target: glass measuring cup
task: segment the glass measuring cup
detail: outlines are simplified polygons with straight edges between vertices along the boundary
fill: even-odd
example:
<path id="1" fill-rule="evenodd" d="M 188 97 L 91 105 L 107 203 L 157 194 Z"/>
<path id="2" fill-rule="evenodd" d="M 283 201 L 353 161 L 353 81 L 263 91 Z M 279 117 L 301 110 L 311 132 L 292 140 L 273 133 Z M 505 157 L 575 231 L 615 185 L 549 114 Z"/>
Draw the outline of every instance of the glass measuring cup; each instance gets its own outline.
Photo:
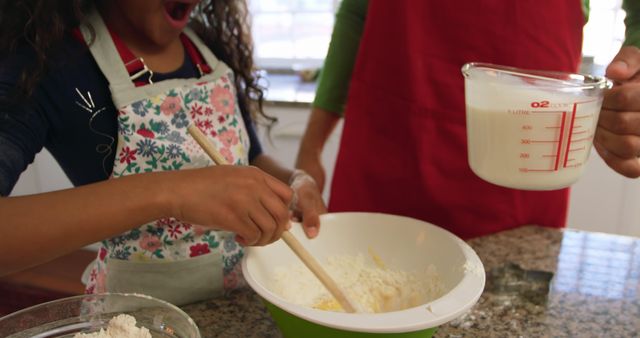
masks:
<path id="1" fill-rule="evenodd" d="M 603 77 L 557 72 L 528 70 L 483 63 L 467 63 L 461 68 L 465 79 L 465 93 L 469 164 L 474 173 L 488 182 L 505 187 L 528 190 L 550 190 L 564 188 L 576 182 L 582 173 L 590 152 L 605 89 L 610 88 L 610 82 Z"/>

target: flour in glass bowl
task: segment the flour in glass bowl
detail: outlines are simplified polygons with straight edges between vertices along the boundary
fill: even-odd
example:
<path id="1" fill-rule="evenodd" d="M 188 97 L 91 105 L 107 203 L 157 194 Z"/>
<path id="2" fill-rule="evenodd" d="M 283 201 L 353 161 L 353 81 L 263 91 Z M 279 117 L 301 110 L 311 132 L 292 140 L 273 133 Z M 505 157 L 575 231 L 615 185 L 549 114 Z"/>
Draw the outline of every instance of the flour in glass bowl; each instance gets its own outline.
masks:
<path id="1" fill-rule="evenodd" d="M 100 331 L 92 333 L 81 333 L 75 334 L 73 338 L 152 338 L 152 336 L 147 328 L 143 327 L 136 327 L 136 319 L 132 316 L 125 314 L 121 314 L 114 317 L 110 320 L 106 330 L 101 328 Z"/>
<path id="2" fill-rule="evenodd" d="M 413 307 L 427 303 L 438 298 L 444 294 L 444 288 L 435 267 L 430 265 L 424 269 L 408 272 L 400 270 L 387 268 L 379 257 L 370 251 L 372 262 L 368 262 L 364 254 L 352 255 L 337 255 L 328 257 L 326 263 L 322 265 L 327 272 L 345 292 L 348 298 L 355 302 L 360 311 L 368 313 L 375 313 L 397 311 Z M 309 269 L 300 262 L 289 266 L 280 266 L 275 269 L 272 282 L 272 290 L 284 299 L 295 304 L 319 309 L 344 312 L 338 303 Z"/>

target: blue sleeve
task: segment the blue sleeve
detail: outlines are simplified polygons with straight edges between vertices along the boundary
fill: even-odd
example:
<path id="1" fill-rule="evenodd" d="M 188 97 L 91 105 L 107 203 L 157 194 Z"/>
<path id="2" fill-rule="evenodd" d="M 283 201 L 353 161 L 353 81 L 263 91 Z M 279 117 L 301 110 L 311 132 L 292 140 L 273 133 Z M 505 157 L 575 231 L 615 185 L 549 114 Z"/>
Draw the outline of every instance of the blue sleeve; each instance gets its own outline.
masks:
<path id="1" fill-rule="evenodd" d="M 35 155 L 42 149 L 45 142 L 48 125 L 47 119 L 39 107 L 38 100 L 43 94 L 36 91 L 31 98 L 22 102 L 14 102 L 8 101 L 20 75 L 22 69 L 29 59 L 28 55 L 19 54 L 0 60 L 0 106 L 0 195 L 8 196 L 15 185 L 21 174 L 34 159 Z"/>

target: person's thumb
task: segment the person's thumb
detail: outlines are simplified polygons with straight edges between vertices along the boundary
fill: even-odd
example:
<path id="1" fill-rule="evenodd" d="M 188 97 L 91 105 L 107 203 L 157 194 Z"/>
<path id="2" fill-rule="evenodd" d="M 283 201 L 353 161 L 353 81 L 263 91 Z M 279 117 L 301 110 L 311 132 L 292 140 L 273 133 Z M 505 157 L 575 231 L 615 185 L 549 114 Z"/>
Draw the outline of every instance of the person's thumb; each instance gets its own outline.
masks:
<path id="1" fill-rule="evenodd" d="M 302 220 L 303 224 L 303 228 L 306 235 L 309 239 L 315 238 L 319 234 L 320 222 L 319 216 L 317 212 L 313 209 L 309 209 L 304 211 Z"/>
<path id="2" fill-rule="evenodd" d="M 610 79 L 618 83 L 630 80 L 640 71 L 640 49 L 634 46 L 623 46 L 608 66 L 606 70 L 605 76 Z"/>

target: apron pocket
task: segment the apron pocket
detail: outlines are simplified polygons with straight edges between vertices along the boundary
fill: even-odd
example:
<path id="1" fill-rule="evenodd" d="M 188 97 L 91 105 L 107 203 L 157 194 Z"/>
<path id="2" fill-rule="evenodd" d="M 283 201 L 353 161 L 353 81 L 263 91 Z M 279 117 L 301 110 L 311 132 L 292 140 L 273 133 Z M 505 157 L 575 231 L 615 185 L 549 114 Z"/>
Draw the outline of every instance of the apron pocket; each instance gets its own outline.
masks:
<path id="1" fill-rule="evenodd" d="M 137 262 L 114 259 L 107 259 L 106 288 L 108 292 L 127 293 L 137 293 L 144 294 L 164 300 L 178 306 L 212 298 L 221 295 L 223 291 L 223 274 L 222 255 L 216 252 L 182 260 L 164 260 L 145 262 Z"/>

